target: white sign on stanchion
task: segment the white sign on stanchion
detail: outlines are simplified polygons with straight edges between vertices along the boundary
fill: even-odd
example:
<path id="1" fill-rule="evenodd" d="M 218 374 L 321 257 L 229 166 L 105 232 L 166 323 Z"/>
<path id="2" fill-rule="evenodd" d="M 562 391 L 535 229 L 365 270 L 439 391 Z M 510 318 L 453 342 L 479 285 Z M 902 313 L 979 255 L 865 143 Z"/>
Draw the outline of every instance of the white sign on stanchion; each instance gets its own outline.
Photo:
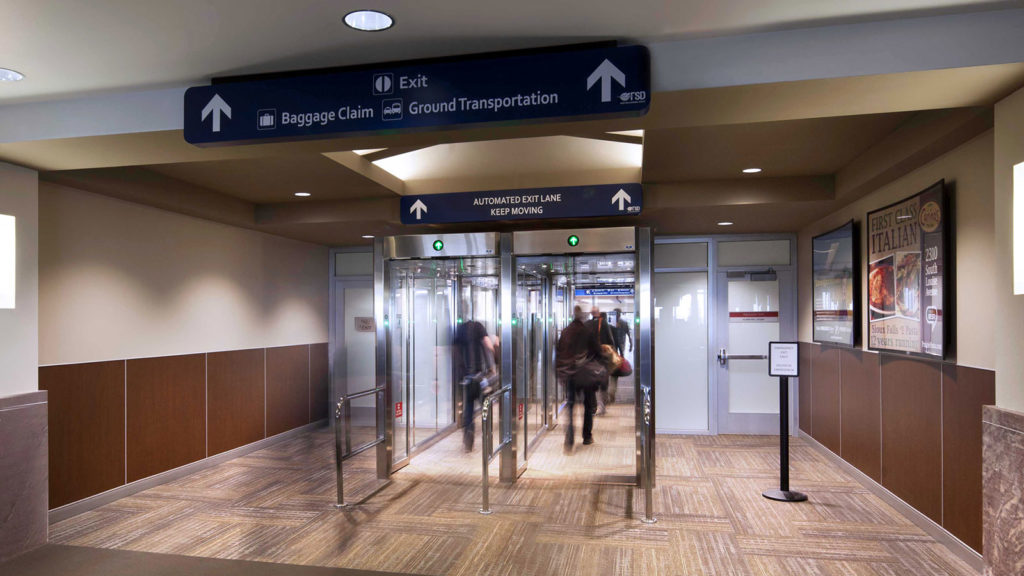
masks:
<path id="1" fill-rule="evenodd" d="M 799 347 L 797 342 L 769 342 L 769 376 L 780 378 L 780 489 L 763 491 L 763 496 L 769 499 L 787 502 L 799 502 L 807 500 L 807 495 L 789 489 L 789 388 L 788 377 L 799 377 Z"/>
<path id="2" fill-rule="evenodd" d="M 797 377 L 799 370 L 799 352 L 798 343 L 794 342 L 769 342 L 769 375 L 775 377 Z"/>

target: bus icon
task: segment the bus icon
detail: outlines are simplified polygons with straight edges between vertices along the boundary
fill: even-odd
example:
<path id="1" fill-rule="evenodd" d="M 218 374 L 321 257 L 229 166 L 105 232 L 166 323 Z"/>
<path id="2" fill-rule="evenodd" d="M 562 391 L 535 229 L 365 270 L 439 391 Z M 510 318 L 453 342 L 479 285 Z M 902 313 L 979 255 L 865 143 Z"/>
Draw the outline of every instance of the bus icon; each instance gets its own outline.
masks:
<path id="1" fill-rule="evenodd" d="M 262 109 L 257 111 L 257 130 L 271 130 L 276 129 L 276 109 Z"/>
<path id="2" fill-rule="evenodd" d="M 382 101 L 382 120 L 386 121 L 401 120 L 403 116 L 403 103 L 402 99 L 388 99 Z"/>

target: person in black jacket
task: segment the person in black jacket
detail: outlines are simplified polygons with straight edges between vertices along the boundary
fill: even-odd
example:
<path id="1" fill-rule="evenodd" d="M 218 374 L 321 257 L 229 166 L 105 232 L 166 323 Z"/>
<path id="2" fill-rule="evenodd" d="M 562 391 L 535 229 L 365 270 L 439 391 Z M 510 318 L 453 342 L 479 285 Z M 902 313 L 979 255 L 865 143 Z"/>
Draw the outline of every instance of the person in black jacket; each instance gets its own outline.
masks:
<path id="1" fill-rule="evenodd" d="M 476 402 L 480 400 L 482 389 L 495 374 L 494 349 L 485 327 L 478 321 L 470 320 L 459 325 L 456 330 L 453 349 L 456 377 L 462 388 L 464 401 L 463 406 L 463 438 L 464 448 L 467 452 L 472 450 L 475 436 L 474 421 L 474 411 Z"/>
<path id="2" fill-rule="evenodd" d="M 607 345 L 614 349 L 616 344 L 613 327 L 608 323 L 607 313 L 601 312 L 598 306 L 594 305 L 591 310 L 592 319 L 586 322 L 586 326 L 595 334 L 599 344 L 599 355 L 601 345 Z M 606 411 L 606 405 L 609 401 L 608 393 L 609 383 L 605 382 L 598 391 L 596 398 L 596 415 L 604 415 Z"/>
<path id="3" fill-rule="evenodd" d="M 568 423 L 566 427 L 565 448 L 570 451 L 574 443 L 573 411 L 578 395 L 583 397 L 583 426 L 582 435 L 584 444 L 593 444 L 593 416 L 595 409 L 595 388 L 581 386 L 576 378 L 578 369 L 584 362 L 600 357 L 600 346 L 595 332 L 583 323 L 584 313 L 577 305 L 574 309 L 574 320 L 562 331 L 556 349 L 556 370 L 565 387 L 566 394 Z"/>

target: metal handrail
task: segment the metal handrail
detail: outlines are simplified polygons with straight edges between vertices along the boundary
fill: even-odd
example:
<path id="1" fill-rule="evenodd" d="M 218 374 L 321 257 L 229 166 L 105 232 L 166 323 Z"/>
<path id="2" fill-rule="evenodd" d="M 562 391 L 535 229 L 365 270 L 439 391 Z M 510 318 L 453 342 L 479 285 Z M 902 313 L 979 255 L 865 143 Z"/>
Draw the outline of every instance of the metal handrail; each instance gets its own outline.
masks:
<path id="1" fill-rule="evenodd" d="M 345 508 L 350 505 L 344 502 L 343 477 L 343 461 L 348 459 L 384 442 L 384 436 L 378 436 L 375 440 L 345 454 L 343 447 L 345 443 L 345 428 L 342 419 L 351 400 L 385 392 L 385 387 L 379 387 L 340 397 L 335 409 L 335 455 L 336 467 L 337 501 L 334 506 L 338 508 Z M 379 421 L 376 428 L 380 431 Z"/>
<path id="2" fill-rule="evenodd" d="M 511 392 L 511 385 L 507 385 L 488 394 L 483 397 L 481 418 L 482 434 L 481 444 L 482 460 L 482 506 L 480 513 L 486 515 L 491 514 L 489 503 L 489 465 L 500 451 L 511 443 L 511 434 L 503 434 L 503 439 L 497 448 L 492 448 L 493 440 L 491 426 L 492 407 L 495 397 Z"/>

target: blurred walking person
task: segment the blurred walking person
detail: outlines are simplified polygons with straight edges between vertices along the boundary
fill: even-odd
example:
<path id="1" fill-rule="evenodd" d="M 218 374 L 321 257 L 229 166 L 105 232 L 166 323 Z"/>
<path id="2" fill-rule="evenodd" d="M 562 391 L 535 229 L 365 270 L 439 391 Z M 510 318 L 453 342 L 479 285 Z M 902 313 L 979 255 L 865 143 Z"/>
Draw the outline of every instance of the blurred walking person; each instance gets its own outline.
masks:
<path id="1" fill-rule="evenodd" d="M 454 362 L 457 372 L 456 377 L 463 391 L 463 440 L 464 448 L 467 452 L 472 450 L 475 436 L 474 421 L 475 404 L 481 399 L 481 392 L 496 375 L 493 345 L 483 324 L 477 321 L 471 320 L 459 325 L 455 334 L 453 350 L 455 356 Z"/>
<path id="2" fill-rule="evenodd" d="M 614 350 L 616 343 L 613 328 L 609 323 L 607 318 L 607 314 L 600 311 L 598 306 L 594 305 L 591 310 L 591 319 L 585 325 L 594 333 L 599 345 L 599 357 L 604 358 L 604 355 L 600 348 L 602 346 L 608 346 Z M 609 391 L 609 383 L 605 382 L 597 392 L 596 401 L 596 415 L 604 415 L 606 412 L 606 404 L 610 402 L 608 397 Z M 610 373 L 611 369 L 606 358 L 605 365 Z"/>
<path id="3" fill-rule="evenodd" d="M 585 445 L 593 443 L 593 418 L 596 400 L 595 394 L 602 376 L 596 369 L 604 370 L 599 361 L 600 349 L 596 332 L 589 329 L 583 322 L 584 312 L 577 305 L 574 309 L 574 319 L 563 331 L 558 342 L 556 352 L 556 368 L 559 378 L 563 383 L 566 393 L 568 422 L 566 427 L 565 442 L 565 450 L 571 450 L 575 442 L 574 419 L 574 406 L 582 397 L 583 411 L 582 440 Z M 604 378 L 608 377 L 605 371 Z"/>

